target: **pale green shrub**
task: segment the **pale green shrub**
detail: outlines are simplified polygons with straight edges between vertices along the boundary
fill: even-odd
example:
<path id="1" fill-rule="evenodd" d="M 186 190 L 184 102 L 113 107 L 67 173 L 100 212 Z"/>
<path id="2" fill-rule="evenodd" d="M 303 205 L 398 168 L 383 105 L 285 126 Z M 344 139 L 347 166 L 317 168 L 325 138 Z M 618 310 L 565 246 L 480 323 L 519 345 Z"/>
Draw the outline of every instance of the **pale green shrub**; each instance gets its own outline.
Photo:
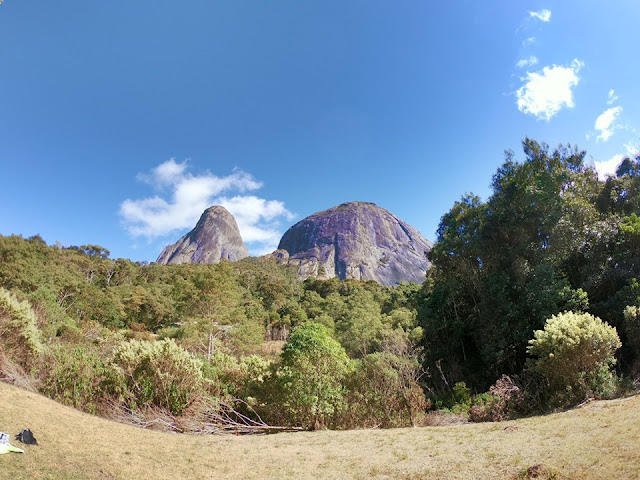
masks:
<path id="1" fill-rule="evenodd" d="M 615 389 L 615 378 L 610 369 L 615 363 L 614 353 L 622 345 L 615 329 L 598 318 L 586 313 L 565 312 L 547 319 L 544 330 L 534 331 L 534 339 L 529 341 L 528 353 L 536 358 L 531 365 L 533 370 L 545 378 L 553 403 L 560 405 L 571 403 L 592 395 L 601 397 L 612 394 Z"/>
<path id="2" fill-rule="evenodd" d="M 181 414 L 196 396 L 202 393 L 204 384 L 202 372 L 202 361 L 178 345 L 172 339 L 153 342 L 138 340 L 132 340 L 122 343 L 114 349 L 112 361 L 107 368 L 107 385 L 112 393 L 119 394 L 124 402 L 132 408 L 161 407 L 175 414 Z"/>
<path id="3" fill-rule="evenodd" d="M 38 324 L 37 318 L 30 304 L 26 301 L 20 301 L 12 294 L 4 288 L 0 288 L 0 341 L 6 352 L 22 365 L 30 365 L 35 357 L 46 350 Z"/>

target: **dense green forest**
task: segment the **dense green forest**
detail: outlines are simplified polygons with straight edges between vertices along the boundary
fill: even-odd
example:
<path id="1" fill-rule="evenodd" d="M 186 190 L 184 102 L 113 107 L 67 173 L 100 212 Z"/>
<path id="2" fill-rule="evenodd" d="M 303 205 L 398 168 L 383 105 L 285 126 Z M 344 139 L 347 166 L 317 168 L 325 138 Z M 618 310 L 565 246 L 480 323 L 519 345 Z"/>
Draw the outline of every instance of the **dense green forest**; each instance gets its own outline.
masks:
<path id="1" fill-rule="evenodd" d="M 295 272 L 267 256 L 211 265 L 155 265 L 110 258 L 108 249 L 94 244 L 76 247 L 48 246 L 41 237 L 0 236 L 0 378 L 30 388 L 77 408 L 146 426 L 161 421 L 177 431 L 205 431 L 242 426 L 282 425 L 310 428 L 392 427 L 424 423 L 428 409 L 443 409 L 478 420 L 499 419 L 574 404 L 588 397 L 612 397 L 629 388 L 640 371 L 640 157 L 624 159 L 615 176 L 602 182 L 585 162 L 585 152 L 567 146 L 554 149 L 526 138 L 523 142 L 524 160 L 519 162 L 511 151 L 491 181 L 492 195 L 485 201 L 468 193 L 441 218 L 437 241 L 429 256 L 433 264 L 424 283 L 385 287 L 373 282 L 297 279 Z"/>

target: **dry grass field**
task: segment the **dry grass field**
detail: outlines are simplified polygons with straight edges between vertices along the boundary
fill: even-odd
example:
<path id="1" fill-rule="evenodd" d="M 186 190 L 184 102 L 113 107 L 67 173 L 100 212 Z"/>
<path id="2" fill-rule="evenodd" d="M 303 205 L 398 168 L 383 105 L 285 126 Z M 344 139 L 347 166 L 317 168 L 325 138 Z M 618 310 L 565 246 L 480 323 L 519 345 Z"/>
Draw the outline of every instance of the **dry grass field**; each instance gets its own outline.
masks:
<path id="1" fill-rule="evenodd" d="M 0 430 L 14 435 L 23 428 L 31 428 L 39 442 L 40 446 L 24 446 L 25 454 L 0 454 L 0 475 L 7 479 L 267 479 L 290 478 L 363 479 L 523 479 L 527 478 L 586 479 L 640 479 L 640 397 L 593 402 L 572 411 L 506 422 L 387 430 L 327 431 L 237 437 L 180 435 L 144 430 L 94 417 L 60 405 L 39 395 L 0 383 Z"/>

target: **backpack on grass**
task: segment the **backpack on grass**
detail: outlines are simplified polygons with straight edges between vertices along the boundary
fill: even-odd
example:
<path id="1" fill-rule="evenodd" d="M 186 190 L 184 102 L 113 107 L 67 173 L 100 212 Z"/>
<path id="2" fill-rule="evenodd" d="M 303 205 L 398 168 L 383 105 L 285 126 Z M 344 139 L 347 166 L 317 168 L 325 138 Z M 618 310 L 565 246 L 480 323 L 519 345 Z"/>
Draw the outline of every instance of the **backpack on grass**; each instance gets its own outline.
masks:
<path id="1" fill-rule="evenodd" d="M 24 429 L 16 435 L 16 439 L 23 443 L 31 445 L 38 445 L 38 443 L 32 432 L 28 429 Z"/>

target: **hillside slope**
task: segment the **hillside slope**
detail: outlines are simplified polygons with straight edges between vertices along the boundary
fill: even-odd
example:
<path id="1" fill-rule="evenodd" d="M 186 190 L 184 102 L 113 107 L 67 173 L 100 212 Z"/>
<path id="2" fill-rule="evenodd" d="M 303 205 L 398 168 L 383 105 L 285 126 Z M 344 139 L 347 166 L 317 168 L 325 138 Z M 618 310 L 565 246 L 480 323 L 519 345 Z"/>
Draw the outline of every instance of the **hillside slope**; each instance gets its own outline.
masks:
<path id="1" fill-rule="evenodd" d="M 6 479 L 90 479 L 261 478 L 395 478 L 406 479 L 531 478 L 640 479 L 640 397 L 595 402 L 569 412 L 508 422 L 389 430 L 329 431 L 246 437 L 202 437 L 154 432 L 112 422 L 75 411 L 36 394 L 0 382 L 0 430 L 13 435 L 23 428 L 31 428 L 41 446 L 24 446 L 26 453 L 0 455 L 0 471 Z M 527 470 L 539 473 L 537 477 L 527 476 Z"/>

